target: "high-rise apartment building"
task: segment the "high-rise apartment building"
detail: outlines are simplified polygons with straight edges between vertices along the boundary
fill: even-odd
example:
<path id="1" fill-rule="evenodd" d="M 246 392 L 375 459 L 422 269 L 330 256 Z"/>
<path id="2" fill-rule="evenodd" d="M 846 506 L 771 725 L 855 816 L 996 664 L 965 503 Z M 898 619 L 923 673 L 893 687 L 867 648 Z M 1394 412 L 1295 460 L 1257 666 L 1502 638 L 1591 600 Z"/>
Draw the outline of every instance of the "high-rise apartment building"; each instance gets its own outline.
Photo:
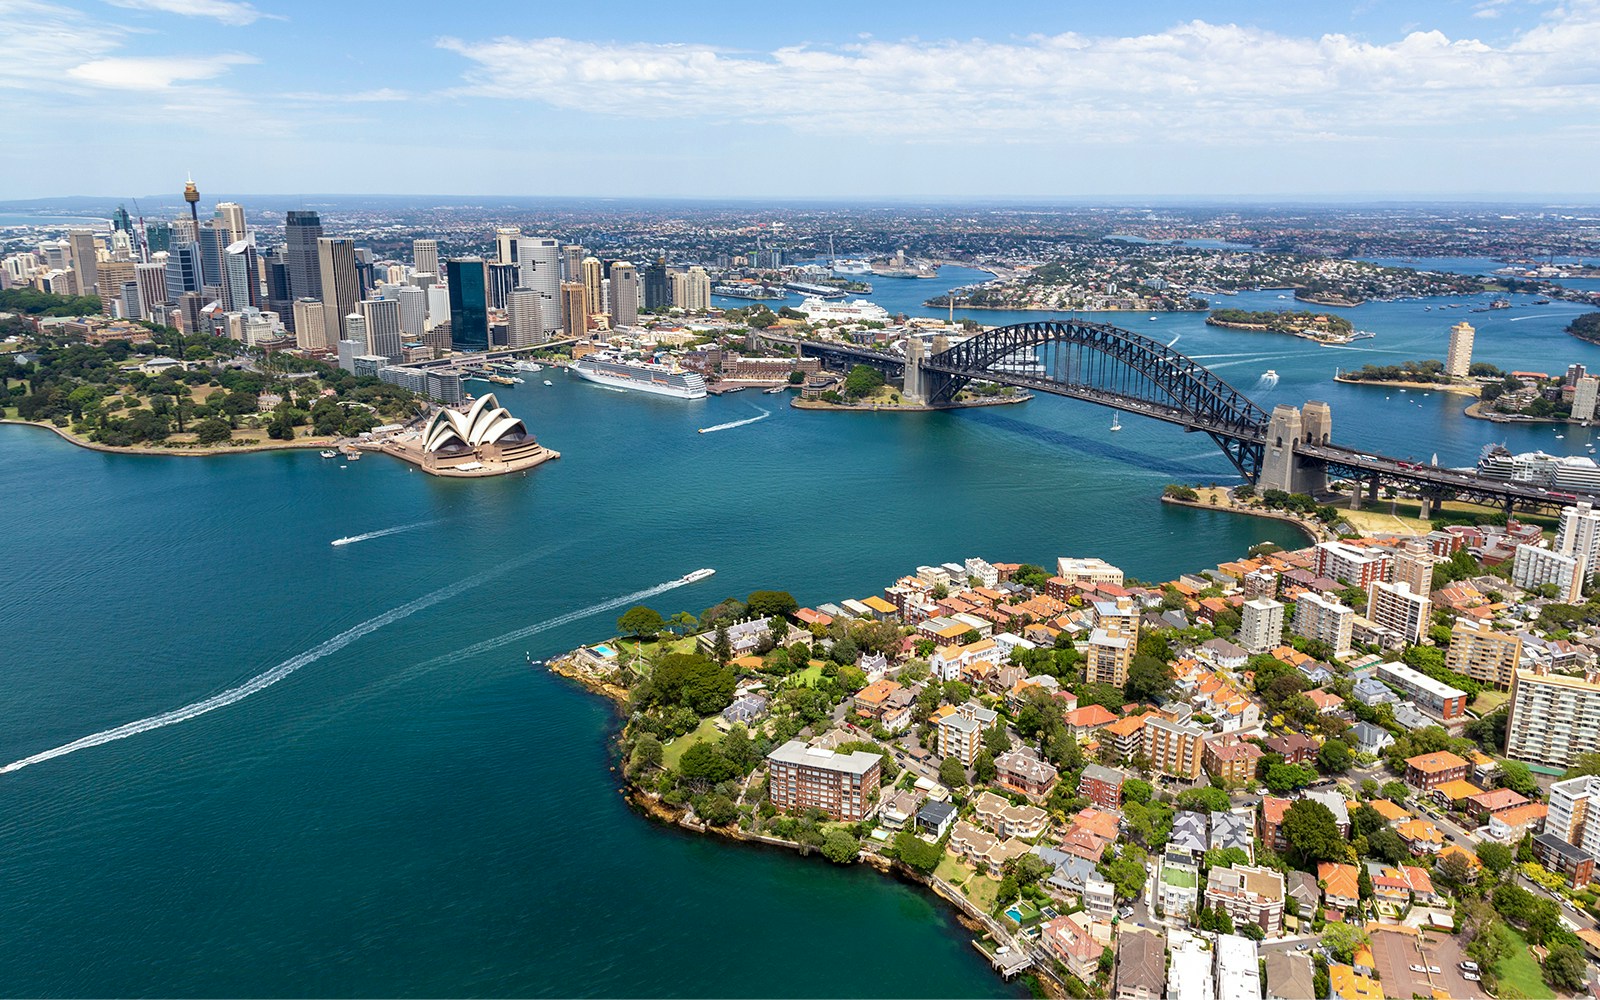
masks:
<path id="1" fill-rule="evenodd" d="M 320 237 L 317 241 L 322 300 L 341 321 L 341 339 L 365 340 L 352 335 L 348 327 L 348 317 L 355 313 L 356 303 L 362 299 L 353 241 L 342 238 Z"/>
<path id="2" fill-rule="evenodd" d="M 612 264 L 610 275 L 610 312 L 613 327 L 637 326 L 638 318 L 638 301 L 639 279 L 637 270 L 631 262 L 619 261 Z"/>
<path id="3" fill-rule="evenodd" d="M 1241 608 L 1241 625 L 1238 635 L 1239 643 L 1251 654 L 1265 653 L 1282 644 L 1285 605 L 1280 602 L 1266 598 L 1257 598 L 1244 603 Z"/>
<path id="4" fill-rule="evenodd" d="M 322 289 L 318 242 L 323 235 L 319 215 L 316 211 L 290 210 L 287 214 L 285 226 L 285 253 L 291 299 L 313 298 L 322 300 Z"/>
<path id="5" fill-rule="evenodd" d="M 438 241 L 433 239 L 415 239 L 413 243 L 413 267 L 415 272 L 419 273 L 440 274 L 440 264 L 438 254 Z"/>
<path id="6" fill-rule="evenodd" d="M 1446 654 L 1445 665 L 1450 670 L 1482 682 L 1504 688 L 1509 686 L 1520 664 L 1521 640 L 1518 636 L 1493 631 L 1487 623 L 1465 618 L 1457 618 Z"/>
<path id="7" fill-rule="evenodd" d="M 1465 320 L 1451 327 L 1445 367 L 1445 373 L 1451 377 L 1466 378 L 1470 370 L 1475 334 L 1474 328 Z"/>
<path id="8" fill-rule="evenodd" d="M 294 330 L 297 347 L 303 350 L 312 351 L 328 350 L 334 346 L 338 329 L 337 323 L 327 323 L 327 308 L 320 300 L 308 297 L 295 300 L 292 307 Z"/>
<path id="9" fill-rule="evenodd" d="M 523 348 L 535 346 L 545 341 L 540 294 L 532 289 L 517 287 L 508 294 L 508 313 L 507 346 L 513 348 Z"/>
<path id="10" fill-rule="evenodd" d="M 1174 722 L 1153 714 L 1146 717 L 1144 724 L 1144 746 L 1151 768 L 1162 773 L 1192 780 L 1197 779 L 1203 772 L 1204 742 L 1205 730 L 1198 726 Z"/>
<path id="11" fill-rule="evenodd" d="M 254 244 L 250 241 L 242 239 L 227 246 L 223 256 L 223 302 L 226 311 L 239 312 L 251 307 L 260 308 L 261 304 L 258 258 Z"/>
<path id="12" fill-rule="evenodd" d="M 1414 593 L 1431 594 L 1434 567 L 1443 560 L 1433 554 L 1426 541 L 1419 538 L 1407 539 L 1392 558 L 1392 582 L 1409 584 Z"/>
<path id="13" fill-rule="evenodd" d="M 425 332 L 427 313 L 427 290 L 414 285 L 402 285 L 396 290 L 395 298 L 399 305 L 402 334 L 408 338 L 418 338 Z"/>
<path id="14" fill-rule="evenodd" d="M 1294 615 L 1291 629 L 1297 635 L 1326 644 L 1337 657 L 1351 652 L 1354 611 L 1349 606 L 1311 591 L 1307 591 L 1296 598 Z"/>
<path id="15" fill-rule="evenodd" d="M 1368 588 L 1368 603 L 1367 616 L 1372 622 L 1401 636 L 1409 643 L 1420 643 L 1428 627 L 1430 611 L 1430 599 L 1427 593 L 1415 593 L 1407 583 L 1391 584 L 1375 580 Z"/>
<path id="16" fill-rule="evenodd" d="M 1390 572 L 1390 558 L 1387 553 L 1366 549 L 1343 542 L 1333 541 L 1318 544 L 1314 550 L 1315 557 L 1314 570 L 1317 575 L 1365 589 L 1374 581 L 1388 581 Z"/>
<path id="17" fill-rule="evenodd" d="M 1573 419 L 1584 421 L 1594 420 L 1598 395 L 1600 395 L 1600 378 L 1589 375 L 1582 375 L 1575 380 L 1571 415 Z"/>
<path id="18" fill-rule="evenodd" d="M 1120 688 L 1126 685 L 1128 671 L 1136 651 L 1139 637 L 1139 610 L 1130 598 L 1122 597 L 1115 601 L 1095 602 L 1096 621 L 1089 640 L 1085 666 L 1087 680 L 1092 683 L 1104 683 Z"/>
<path id="19" fill-rule="evenodd" d="M 385 357 L 392 364 L 400 364 L 404 359 L 402 350 L 403 338 L 401 333 L 399 304 L 397 300 L 381 299 L 368 299 L 360 302 L 357 307 L 366 329 L 367 343 L 367 354 Z"/>
<path id="20" fill-rule="evenodd" d="M 1520 669 L 1513 674 L 1506 742 L 1507 755 L 1513 758 L 1547 766 L 1563 768 L 1572 763 L 1580 753 L 1593 752 L 1600 743 L 1600 678 L 1593 672 L 1581 677 L 1552 674 L 1542 668 Z"/>
<path id="21" fill-rule="evenodd" d="M 1561 510 L 1555 542 L 1555 549 L 1574 558 L 1580 563 L 1580 587 L 1587 591 L 1588 578 L 1600 568 L 1600 511 L 1596 511 L 1590 502 L 1585 501 Z"/>
<path id="22" fill-rule="evenodd" d="M 448 291 L 452 341 L 456 348 L 463 351 L 486 351 L 490 345 L 487 317 L 486 262 L 480 257 L 450 258 L 444 262 Z"/>
<path id="23" fill-rule="evenodd" d="M 603 266 L 599 260 L 591 256 L 583 258 L 581 265 L 581 281 L 585 288 L 588 300 L 587 311 L 589 315 L 599 315 L 607 311 L 603 291 L 604 274 Z"/>
<path id="24" fill-rule="evenodd" d="M 1545 831 L 1572 845 L 1580 847 L 1592 855 L 1600 857 L 1600 776 L 1587 775 L 1553 783 L 1549 792 L 1548 811 L 1545 822 Z"/>
<path id="25" fill-rule="evenodd" d="M 1570 603 L 1581 601 L 1583 568 L 1576 557 L 1530 544 L 1518 545 L 1513 558 L 1512 582 L 1518 587 L 1532 591 L 1548 584 L 1555 586 L 1557 598 Z"/>
<path id="26" fill-rule="evenodd" d="M 696 312 L 708 310 L 711 305 L 711 282 L 708 274 L 702 267 L 694 266 L 688 269 L 683 280 L 683 295 L 677 304 L 687 311 Z"/>
<path id="27" fill-rule="evenodd" d="M 588 333 L 589 299 L 586 287 L 580 282 L 571 281 L 561 284 L 562 328 L 567 337 L 586 337 Z"/>

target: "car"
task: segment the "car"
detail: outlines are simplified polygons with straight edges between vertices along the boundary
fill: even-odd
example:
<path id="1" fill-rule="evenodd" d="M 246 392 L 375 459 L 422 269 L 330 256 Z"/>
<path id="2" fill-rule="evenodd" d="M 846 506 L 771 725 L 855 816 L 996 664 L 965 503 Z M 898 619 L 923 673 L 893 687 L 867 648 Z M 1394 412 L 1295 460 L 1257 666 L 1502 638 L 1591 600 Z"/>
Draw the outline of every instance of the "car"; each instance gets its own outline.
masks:
<path id="1" fill-rule="evenodd" d="M 1294 950 L 1297 952 L 1305 952 L 1309 950 L 1309 945 L 1303 943 L 1296 946 Z"/>
<path id="2" fill-rule="evenodd" d="M 1425 967 L 1417 964 L 1411 964 L 1409 967 L 1410 971 L 1414 973 L 1424 973 L 1427 971 Z"/>
<path id="3" fill-rule="evenodd" d="M 1459 968 L 1465 972 L 1476 972 L 1480 969 L 1476 962 L 1469 960 L 1459 962 Z"/>
<path id="4" fill-rule="evenodd" d="M 1427 971 L 1431 974 L 1438 975 L 1442 973 L 1442 969 L 1438 966 L 1433 966 L 1431 965 L 1427 967 Z"/>
<path id="5" fill-rule="evenodd" d="M 1481 976 L 1475 972 L 1462 972 L 1462 978 L 1469 982 L 1477 982 L 1481 981 Z"/>

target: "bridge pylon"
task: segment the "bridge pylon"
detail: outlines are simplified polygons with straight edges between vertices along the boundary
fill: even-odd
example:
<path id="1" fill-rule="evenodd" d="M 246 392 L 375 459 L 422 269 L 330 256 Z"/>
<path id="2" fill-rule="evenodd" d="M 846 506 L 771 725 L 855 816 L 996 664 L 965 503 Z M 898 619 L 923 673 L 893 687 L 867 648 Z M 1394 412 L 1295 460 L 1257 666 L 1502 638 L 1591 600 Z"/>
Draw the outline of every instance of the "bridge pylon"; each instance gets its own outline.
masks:
<path id="1" fill-rule="evenodd" d="M 1261 490 L 1276 489 L 1286 492 L 1316 495 L 1326 490 L 1327 482 L 1326 471 L 1322 463 L 1304 458 L 1297 454 L 1297 446 L 1303 444 L 1327 444 L 1331 436 L 1331 411 L 1326 403 L 1311 401 L 1302 409 L 1283 403 L 1274 408 L 1267 429 L 1264 453 L 1258 485 Z"/>
<path id="2" fill-rule="evenodd" d="M 918 404 L 925 404 L 927 400 L 927 375 L 921 366 L 925 355 L 925 347 L 920 337 L 911 336 L 906 339 L 904 373 L 902 395 L 907 401 Z"/>

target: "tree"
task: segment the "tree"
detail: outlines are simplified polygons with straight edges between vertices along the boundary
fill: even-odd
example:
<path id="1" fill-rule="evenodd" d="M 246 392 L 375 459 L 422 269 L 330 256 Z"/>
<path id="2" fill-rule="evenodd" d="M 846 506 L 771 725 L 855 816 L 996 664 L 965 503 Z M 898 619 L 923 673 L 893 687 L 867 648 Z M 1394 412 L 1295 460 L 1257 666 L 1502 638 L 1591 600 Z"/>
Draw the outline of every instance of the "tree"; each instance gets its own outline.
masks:
<path id="1" fill-rule="evenodd" d="M 975 755 L 973 768 L 975 780 L 980 784 L 987 784 L 993 782 L 997 775 L 997 768 L 993 757 L 986 748 Z"/>
<path id="2" fill-rule="evenodd" d="M 701 799 L 695 807 L 695 811 L 701 820 L 712 826 L 726 826 L 734 822 L 738 816 L 737 808 L 734 802 L 726 795 L 714 793 Z"/>
<path id="3" fill-rule="evenodd" d="M 1551 947 L 1543 965 L 1543 975 L 1546 983 L 1559 990 L 1566 992 L 1576 992 L 1584 986 L 1587 978 L 1587 965 L 1584 955 L 1578 948 L 1567 942 L 1562 942 Z"/>
<path id="4" fill-rule="evenodd" d="M 1155 657 L 1141 654 L 1134 657 L 1130 665 L 1124 690 L 1127 700 L 1137 702 L 1154 702 L 1165 696 L 1172 687 L 1174 677 L 1170 665 Z"/>
<path id="5" fill-rule="evenodd" d="M 843 387 L 844 393 L 847 397 L 856 398 L 870 394 L 884 384 L 884 378 L 882 374 L 872 367 L 864 365 L 854 365 L 846 377 Z"/>
<path id="6" fill-rule="evenodd" d="M 1108 863 L 1102 862 L 1098 867 L 1103 878 L 1114 885 L 1117 896 L 1124 899 L 1134 899 L 1139 897 L 1148 873 L 1142 861 L 1136 860 L 1128 855 L 1129 848 L 1124 848 L 1125 855 Z"/>
<path id="7" fill-rule="evenodd" d="M 985 748 L 992 758 L 1000 756 L 1012 749 L 1012 742 L 1003 723 L 992 726 L 984 733 L 983 740 Z"/>
<path id="8" fill-rule="evenodd" d="M 664 706 L 682 705 L 701 715 L 709 715 L 724 708 L 731 702 L 736 681 L 733 671 L 698 654 L 674 653 L 659 658 L 643 691 L 644 700 L 649 704 Z"/>
<path id="9" fill-rule="evenodd" d="M 1209 812 L 1226 812 L 1230 807 L 1229 797 L 1224 791 L 1210 786 L 1203 786 L 1184 790 L 1177 796 L 1176 805 L 1178 809 Z"/>
<path id="10" fill-rule="evenodd" d="M 1336 821 L 1329 808 L 1316 800 L 1302 799 L 1294 802 L 1286 812 L 1281 828 L 1288 845 L 1288 856 L 1293 866 L 1310 871 L 1319 862 L 1339 861 L 1347 857 L 1347 844 L 1340 832 Z"/>
<path id="11" fill-rule="evenodd" d="M 916 836 L 909 830 L 902 830 L 896 836 L 893 846 L 893 851 L 898 860 L 914 870 L 927 874 L 932 873 L 943 858 L 944 852 L 940 845 L 927 842 Z"/>
<path id="12" fill-rule="evenodd" d="M 718 744 L 724 756 L 742 773 L 748 773 L 756 764 L 760 757 L 743 724 L 734 724 Z"/>
<path id="13" fill-rule="evenodd" d="M 193 428 L 197 444 L 208 445 L 216 444 L 231 439 L 231 429 L 228 422 L 216 417 L 210 417 L 197 422 Z"/>
<path id="14" fill-rule="evenodd" d="M 629 758 L 628 769 L 631 773 L 638 773 L 645 770 L 660 766 L 662 762 L 664 749 L 660 739 L 651 733 L 644 733 L 635 742 Z"/>
<path id="15" fill-rule="evenodd" d="M 1486 870 L 1496 876 L 1500 875 L 1511 868 L 1515 863 L 1514 855 L 1510 847 L 1491 841 L 1484 841 L 1476 846 L 1476 855 Z"/>
<path id="16" fill-rule="evenodd" d="M 1355 952 L 1368 942 L 1367 934 L 1357 926 L 1342 922 L 1328 924 L 1324 930 L 1321 942 L 1340 963 L 1347 964 L 1352 963 Z"/>
<path id="17" fill-rule="evenodd" d="M 1502 759 L 1499 763 L 1499 776 L 1498 780 L 1500 785 L 1525 796 L 1535 795 L 1538 791 L 1538 785 L 1527 765 L 1518 761 Z"/>
<path id="18" fill-rule="evenodd" d="M 1294 790 L 1308 786 L 1317 778 L 1316 772 L 1304 766 L 1280 763 L 1273 763 L 1267 767 L 1264 782 L 1273 794 L 1282 795 Z"/>
<path id="19" fill-rule="evenodd" d="M 944 758 L 939 767 L 940 780 L 947 786 L 953 789 L 964 787 L 967 783 L 966 772 L 959 759 L 953 756 L 949 756 Z"/>
<path id="20" fill-rule="evenodd" d="M 1374 888 L 1370 873 L 1365 865 L 1358 865 L 1358 897 L 1364 900 L 1371 899 L 1374 894 Z"/>
<path id="21" fill-rule="evenodd" d="M 706 786 L 714 785 L 737 777 L 737 770 L 715 744 L 702 740 L 691 745 L 680 758 L 678 770 L 686 780 Z"/>
<path id="22" fill-rule="evenodd" d="M 1353 761 L 1353 755 L 1348 745 L 1341 740 L 1330 740 L 1324 742 L 1317 755 L 1318 768 L 1324 774 L 1340 774 L 1345 772 Z"/>
<path id="23" fill-rule="evenodd" d="M 1409 788 L 1403 782 L 1391 780 L 1383 784 L 1381 790 L 1383 797 L 1397 804 L 1404 804 L 1409 795 Z"/>
<path id="24" fill-rule="evenodd" d="M 1383 860 L 1392 865 L 1399 865 L 1410 859 L 1410 851 L 1401 837 L 1391 828 L 1386 826 L 1372 832 L 1367 838 L 1367 852 L 1368 856 Z"/>
<path id="25" fill-rule="evenodd" d="M 783 591 L 759 590 L 748 595 L 746 603 L 748 614 L 755 617 L 787 616 L 794 613 L 799 607 L 798 603 L 792 595 Z"/>
<path id="26" fill-rule="evenodd" d="M 1123 784 L 1122 788 L 1124 801 L 1143 804 L 1149 802 L 1153 792 L 1153 787 L 1147 782 L 1140 779 L 1128 779 Z"/>
<path id="27" fill-rule="evenodd" d="M 853 862 L 859 854 L 860 843 L 854 836 L 842 829 L 835 829 L 828 832 L 824 838 L 822 848 L 823 855 L 831 861 L 838 864 L 847 864 Z"/>
<path id="28" fill-rule="evenodd" d="M 658 612 L 648 607 L 640 605 L 626 610 L 617 620 L 616 624 L 619 632 L 641 638 L 652 638 L 664 629 L 665 621 Z"/>
<path id="29" fill-rule="evenodd" d="M 716 661 L 721 664 L 727 664 L 732 658 L 731 642 L 726 625 L 719 624 L 716 629 L 713 650 Z"/>
<path id="30" fill-rule="evenodd" d="M 1440 875 L 1457 887 L 1469 884 L 1474 880 L 1474 869 L 1465 852 L 1454 851 L 1438 859 L 1435 869 L 1436 874 Z"/>

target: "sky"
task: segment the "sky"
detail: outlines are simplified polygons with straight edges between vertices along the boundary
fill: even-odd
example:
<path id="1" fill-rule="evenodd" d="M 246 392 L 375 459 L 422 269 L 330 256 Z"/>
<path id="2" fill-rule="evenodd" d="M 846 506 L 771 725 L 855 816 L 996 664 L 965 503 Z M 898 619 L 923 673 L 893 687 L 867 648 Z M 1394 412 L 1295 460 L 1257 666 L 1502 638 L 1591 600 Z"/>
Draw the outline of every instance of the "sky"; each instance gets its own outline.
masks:
<path id="1" fill-rule="evenodd" d="M 1600 190 L 1600 0 L 1360 0 L 1356 2 L 973 2 L 606 2 L 203 0 L 0 0 L 0 97 L 4 106 L 0 199 L 177 192 L 191 172 L 203 191 L 240 193 L 495 194 L 516 196 L 1057 199 L 1137 197 L 1365 199 L 1581 199 Z"/>

